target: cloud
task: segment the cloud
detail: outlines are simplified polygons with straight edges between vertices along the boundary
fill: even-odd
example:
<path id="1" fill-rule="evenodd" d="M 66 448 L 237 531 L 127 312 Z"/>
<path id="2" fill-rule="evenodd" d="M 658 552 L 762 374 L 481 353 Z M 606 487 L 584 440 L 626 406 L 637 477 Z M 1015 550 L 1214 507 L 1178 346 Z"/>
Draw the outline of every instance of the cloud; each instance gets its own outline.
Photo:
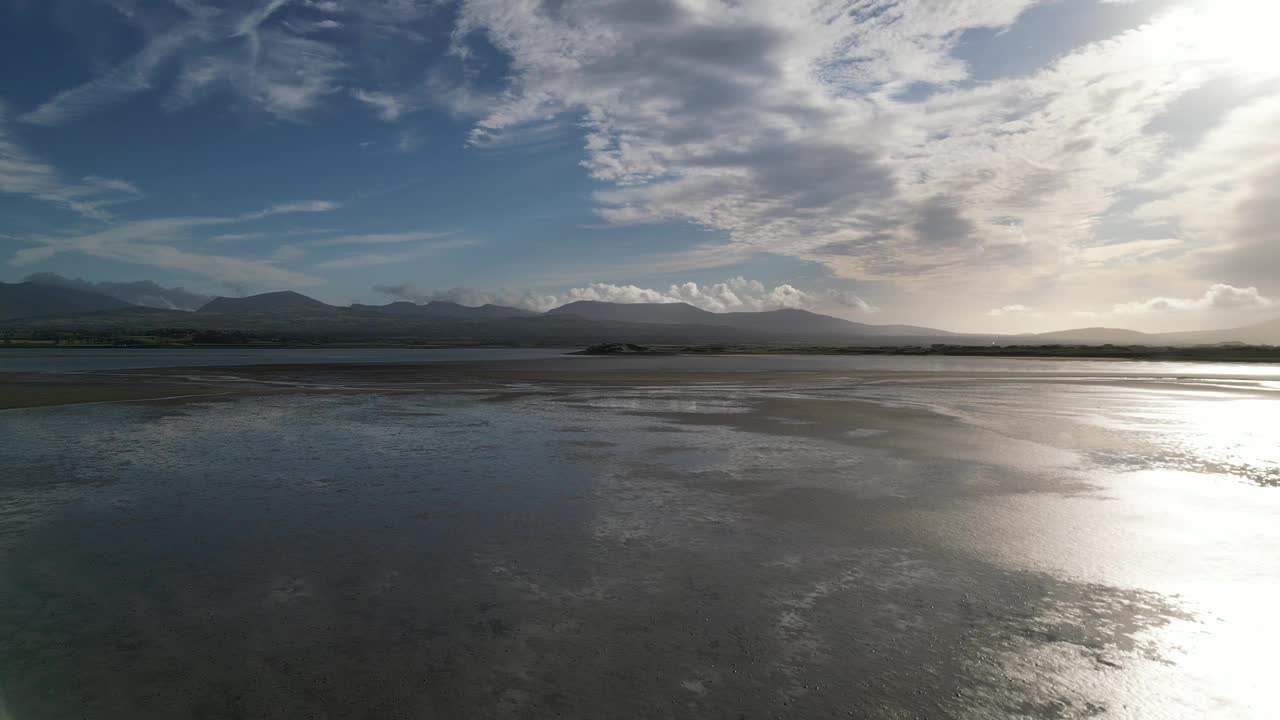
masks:
<path id="1" fill-rule="evenodd" d="M 100 108 L 120 101 L 150 88 L 158 71 L 182 50 L 194 42 L 211 40 L 207 14 L 189 18 L 145 39 L 142 48 L 123 62 L 107 70 L 88 82 L 58 93 L 20 118 L 24 122 L 37 125 L 54 126 L 69 122 Z"/>
<path id="2" fill-rule="evenodd" d="M 86 248 L 81 251 L 86 254 L 101 258 L 167 269 L 184 271 L 210 278 L 237 283 L 250 283 L 268 286 L 312 286 L 324 283 L 322 279 L 284 269 L 264 260 L 252 260 L 192 252 L 168 245 L 131 243 L 119 243 Z"/>
<path id="3" fill-rule="evenodd" d="M 263 239 L 272 237 L 275 234 L 266 232 L 246 232 L 244 233 L 228 233 L 215 235 L 208 238 L 212 242 L 235 242 L 254 239 Z"/>
<path id="4" fill-rule="evenodd" d="M 855 293 L 849 291 L 829 290 L 826 291 L 825 296 L 831 304 L 840 307 L 848 308 L 863 313 L 875 313 L 880 310 L 864 298 Z"/>
<path id="5" fill-rule="evenodd" d="M 955 2 L 940 8 L 911 3 L 873 3 L 848 13 L 754 3 L 725 6 L 719 3 L 561 3 L 552 12 L 495 1 L 467 1 L 456 37 L 483 30 L 491 42 L 512 56 L 515 81 L 504 102 L 476 123 L 471 142 L 482 145 L 561 115 L 576 116 L 587 129 L 585 168 L 596 178 L 616 185 L 597 194 L 603 218 L 617 224 L 685 220 L 727 232 L 734 241 L 764 251 L 804 256 L 815 247 L 858 239 L 894 226 L 911 235 L 970 228 L 972 222 L 959 213 L 960 199 L 927 208 L 922 222 L 893 202 L 903 185 L 888 157 L 892 127 L 876 117 L 896 108 L 890 100 L 856 96 L 851 90 L 881 91 L 917 81 L 964 80 L 964 65 L 949 57 L 951 39 L 967 28 L 1004 26 L 1013 21 L 1027 2 Z M 877 264 L 862 263 L 864 274 L 889 274 L 908 260 L 890 257 Z M 971 240 L 972 231 L 947 240 Z"/>
<path id="6" fill-rule="evenodd" d="M 1020 304 L 1013 304 L 989 310 L 986 314 L 990 317 L 1004 317 L 1009 316 L 1032 317 L 1042 317 L 1043 313 L 1037 312 L 1034 308 Z"/>
<path id="7" fill-rule="evenodd" d="M 284 244 L 275 248 L 269 258 L 272 262 L 281 263 L 293 262 L 307 256 L 309 252 L 306 248 L 291 244 Z"/>
<path id="8" fill-rule="evenodd" d="M 337 258 L 318 263 L 313 267 L 318 270 L 338 270 L 380 266 L 408 262 L 440 254 L 448 250 L 475 245 L 475 241 L 463 239 L 457 239 L 438 242 L 422 243 L 411 249 L 398 252 L 378 252 L 364 253 Z M 413 233 L 407 233 L 398 235 L 366 236 L 347 236 L 358 240 L 345 242 L 340 244 L 368 244 L 408 242 L 407 236 Z M 435 234 L 420 234 L 430 237 Z M 406 238 L 404 239 L 386 239 L 388 238 Z"/>
<path id="9" fill-rule="evenodd" d="M 250 240 L 269 240 L 275 238 L 305 236 L 325 235 L 337 232 L 334 228 L 296 228 L 285 230 L 276 230 L 271 232 L 261 231 L 225 233 L 209 236 L 207 241 L 214 242 L 238 242 Z"/>
<path id="10" fill-rule="evenodd" d="M 664 290 L 606 283 L 596 283 L 570 289 L 560 296 L 561 304 L 581 300 L 589 300 L 620 303 L 685 303 L 714 312 L 753 311 L 783 308 L 799 308 L 816 306 L 820 299 L 787 284 L 781 284 L 770 288 L 757 281 L 737 277 L 721 283 L 702 285 L 692 282 L 673 284 Z"/>
<path id="11" fill-rule="evenodd" d="M 1280 122 L 1280 95 L 1262 96 L 1228 113 L 1219 126 L 1205 135 L 1200 142 L 1169 159 L 1163 172 L 1144 186 L 1144 190 L 1159 196 L 1135 209 L 1135 216 L 1149 223 L 1176 225 L 1191 246 L 1202 248 L 1203 274 L 1237 283 L 1270 285 L 1273 290 L 1280 275 L 1280 247 L 1275 230 L 1280 226 L 1280 145 L 1260 139 L 1270 137 Z"/>
<path id="12" fill-rule="evenodd" d="M 260 26 L 269 18 L 289 2 L 291 0 L 267 0 L 263 5 L 240 18 L 237 23 L 235 36 L 255 36 Z"/>
<path id="13" fill-rule="evenodd" d="M 136 186 L 125 180 L 88 175 L 78 182 L 66 181 L 55 167 L 37 157 L 22 146 L 7 127 L 5 107 L 0 103 L 0 193 L 21 195 L 62 206 L 86 218 L 102 221 L 110 219 L 109 206 L 139 199 L 143 194 Z"/>
<path id="14" fill-rule="evenodd" d="M 147 266 L 186 271 L 221 281 L 272 285 L 303 286 L 320 284 L 324 280 L 279 267 L 273 258 L 247 259 L 195 252 L 175 247 L 172 243 L 188 240 L 194 229 L 239 224 L 283 214 L 325 212 L 340 206 L 325 200 L 274 205 L 262 210 L 235 216 L 181 217 L 155 218 L 117 224 L 95 232 L 61 236 L 35 236 L 21 238 L 36 245 L 15 251 L 8 261 L 14 267 L 30 266 L 62 253 L 75 253 Z"/>
<path id="15" fill-rule="evenodd" d="M 388 122 L 393 122 L 399 119 L 401 115 L 406 109 L 402 100 L 391 94 L 382 92 L 369 91 L 357 88 L 352 90 L 352 96 L 359 101 L 374 108 L 379 118 Z"/>
<path id="16" fill-rule="evenodd" d="M 342 204 L 332 201 L 317 200 L 275 205 L 262 210 L 241 216 L 240 220 L 255 220 L 277 215 L 300 213 L 310 213 L 329 212 L 340 208 Z"/>
<path id="17" fill-rule="evenodd" d="M 141 46 L 134 54 L 82 84 L 57 93 L 20 118 L 27 123 L 48 126 L 63 125 L 152 89 L 174 76 L 175 80 L 167 92 L 166 108 L 173 110 L 184 108 L 217 91 L 229 91 L 248 104 L 280 119 L 298 121 L 323 98 L 339 91 L 338 75 L 347 66 L 338 47 L 309 36 L 314 30 L 336 27 L 336 21 L 290 22 L 281 16 L 289 0 L 267 0 L 245 8 L 206 6 L 196 2 L 175 3 L 183 10 L 178 13 L 157 10 L 122 14 L 142 37 Z M 334 3 L 304 3 L 308 7 L 328 14 L 342 9 Z"/>
<path id="18" fill-rule="evenodd" d="M 1191 297 L 1212 283 L 1280 295 L 1280 146 L 1269 140 L 1280 120 L 1280 76 L 1267 23 L 1250 21 L 1251 0 L 1145 3 L 1124 14 L 1145 19 L 1107 32 L 1097 3 L 1054 3 L 1038 0 L 845 0 L 782 3 L 770 0 L 365 0 L 358 2 L 327 0 L 184 0 L 170 5 L 120 3 L 137 45 L 86 83 L 51 94 L 21 120 L 43 126 L 72 122 L 142 93 L 152 93 L 174 112 L 216 96 L 284 121 L 303 122 L 326 102 L 364 106 L 392 127 L 382 145 L 408 153 L 434 137 L 407 122 L 410 114 L 435 105 L 469 122 L 468 142 L 476 151 L 560 139 L 579 139 L 581 167 L 596 182 L 591 201 L 604 226 L 683 222 L 701 230 L 692 247 L 653 254 L 655 267 L 696 277 L 765 252 L 822 264 L 836 278 L 875 288 L 877 303 L 915 302 L 921 314 L 968 318 L 1027 302 L 1046 314 L 1131 305 L 1129 297 Z M 92 219 L 109 220 L 112 205 L 141 196 L 127 181 L 101 177 L 65 178 L 0 127 L 0 190 L 49 201 Z M 607 291 L 587 281 L 625 278 L 622 261 L 603 252 L 601 265 L 530 269 L 560 276 L 523 282 L 607 294 L 632 292 L 624 282 Z M 1177 130 L 1189 94 L 1228 83 L 1234 91 L 1190 133 Z M 397 250 L 326 259 L 330 269 L 393 264 L 405 254 Z M 1100 38 L 1070 48 L 1068 35 L 1043 34 L 1045 17 L 1062 17 Z M 800 301 L 869 313 L 865 298 L 810 291 Z M 695 302 L 730 305 L 749 291 L 697 284 Z M 62 237 L 18 253 L 28 264 L 61 252 Z M 448 57 L 430 56 L 432 43 L 453 22 Z M 670 298 L 687 291 L 629 286 Z M 335 242 L 378 246 L 427 240 Z M 1012 61 L 995 70 L 990 58 Z"/>
<path id="19" fill-rule="evenodd" d="M 299 121 L 325 97 L 339 91 L 337 75 L 346 65 L 337 49 L 320 40 L 295 34 L 285 26 L 277 29 L 260 29 L 250 35 L 249 46 L 241 55 L 211 54 L 185 59 L 177 84 L 167 103 L 168 109 L 180 109 L 191 105 L 220 89 L 229 89 L 249 104 L 282 120 Z"/>
<path id="20" fill-rule="evenodd" d="M 598 301 L 618 303 L 685 303 L 713 312 L 759 311 L 786 308 L 820 308 L 825 305 L 874 313 L 875 307 L 853 293 L 831 291 L 808 293 L 785 283 L 770 287 L 756 280 L 749 280 L 740 276 L 718 283 L 701 285 L 694 282 L 676 283 L 664 289 L 599 282 L 571 288 L 559 293 L 541 293 L 525 290 L 487 291 L 464 287 L 457 287 L 445 290 L 421 290 L 411 283 L 374 286 L 375 291 L 399 299 L 420 303 L 435 300 L 444 300 L 470 305 L 492 304 L 509 305 L 543 311 L 575 301 Z"/>
<path id="21" fill-rule="evenodd" d="M 345 235 L 315 241 L 309 244 L 320 246 L 361 245 L 378 244 L 395 244 L 433 240 L 448 236 L 450 233 L 434 232 L 406 232 L 403 233 L 363 234 Z"/>
<path id="22" fill-rule="evenodd" d="M 955 0 L 944 3 L 904 0 L 819 3 L 639 1 L 512 3 L 501 0 L 464 0 L 454 37 L 456 56 L 468 60 L 468 39 L 480 36 L 509 56 L 511 83 L 484 102 L 474 102 L 473 146 L 495 145 L 553 125 L 576 124 L 585 131 L 583 167 L 606 186 L 595 194 L 599 214 L 611 225 L 683 221 L 721 232 L 734 252 L 775 253 L 823 263 L 839 278 L 876 281 L 915 293 L 970 297 L 979 313 L 993 300 L 1020 296 L 1089 262 L 1108 262 L 1121 285 L 1144 270 L 1094 248 L 1160 231 L 1165 239 L 1181 241 L 1177 228 L 1151 229 L 1132 237 L 1109 237 L 1104 218 L 1127 219 L 1129 195 L 1166 171 L 1171 159 L 1172 137 L 1150 128 L 1178 99 L 1216 78 L 1246 76 L 1222 43 L 1202 39 L 1194 29 L 1225 17 L 1218 4 L 1152 9 L 1149 22 L 1062 52 L 1050 63 L 997 79 L 976 78 L 956 50 L 976 29 L 1011 30 L 1034 0 Z M 1263 143 L 1276 119 L 1263 110 L 1222 132 L 1243 150 Z M 1227 193 L 1240 200 L 1254 187 L 1256 228 L 1275 227 L 1260 170 L 1256 181 Z M 1274 243 L 1240 243 L 1238 256 L 1280 264 Z M 1230 156 L 1218 155 L 1224 178 L 1235 183 L 1257 159 L 1232 167 Z M 1255 64 L 1247 74 L 1250 81 L 1280 79 L 1280 65 Z M 1162 221 L 1195 212 L 1194 203 L 1170 202 Z M 1195 251 L 1192 242 L 1146 249 L 1166 256 Z M 1211 187 L 1186 171 L 1190 189 Z M 1204 228 L 1231 227 L 1218 214 Z M 1096 9 L 1079 2 L 1081 17 Z"/>
<path id="23" fill-rule="evenodd" d="M 165 288 L 151 281 L 115 282 L 94 282 L 76 278 L 69 278 L 53 273 L 35 273 L 24 278 L 24 282 L 70 288 L 104 294 L 126 302 L 149 307 L 183 310 L 195 310 L 207 303 L 212 297 L 189 292 L 181 287 Z"/>
<path id="24" fill-rule="evenodd" d="M 396 145 L 397 151 L 403 154 L 412 153 L 419 149 L 422 144 L 422 137 L 414 131 L 402 131 L 399 135 Z"/>
<path id="25" fill-rule="evenodd" d="M 1156 297 L 1147 300 L 1114 305 L 1112 313 L 1119 315 L 1135 315 L 1176 312 L 1233 312 L 1269 309 L 1280 305 L 1280 301 L 1262 295 L 1256 287 L 1241 288 L 1219 283 L 1213 285 L 1199 298 L 1182 298 Z"/>
<path id="26" fill-rule="evenodd" d="M 376 292 L 398 300 L 422 304 L 434 301 L 451 302 L 474 307 L 489 304 L 523 308 L 543 312 L 560 304 L 555 296 L 550 294 L 541 294 L 530 291 L 517 291 L 507 290 L 487 291 L 462 286 L 436 290 L 422 290 L 412 283 L 403 283 L 392 285 L 375 285 L 372 289 Z"/>

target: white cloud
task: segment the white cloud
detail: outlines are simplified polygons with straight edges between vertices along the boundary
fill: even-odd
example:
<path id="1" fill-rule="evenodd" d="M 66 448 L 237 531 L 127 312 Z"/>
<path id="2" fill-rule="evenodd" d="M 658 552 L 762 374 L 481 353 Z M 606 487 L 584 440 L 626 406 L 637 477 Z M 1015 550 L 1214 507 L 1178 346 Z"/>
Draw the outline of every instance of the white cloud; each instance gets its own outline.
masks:
<path id="1" fill-rule="evenodd" d="M 214 54 L 185 58 L 178 82 L 167 104 L 170 109 L 179 109 L 190 105 L 218 90 L 228 88 L 253 106 L 283 120 L 299 121 L 325 97 L 339 91 L 337 75 L 346 65 L 339 51 L 331 45 L 312 38 L 299 36 L 283 28 L 256 29 L 248 38 L 249 47 L 246 55 Z"/>
<path id="2" fill-rule="evenodd" d="M 335 0 L 305 0 L 305 5 L 326 13 L 338 13 L 343 10 L 342 5 Z"/>
<path id="3" fill-rule="evenodd" d="M 247 232 L 245 233 L 228 233 L 215 235 L 208 238 L 212 242 L 234 242 L 257 239 L 263 239 L 272 237 L 274 233 L 260 232 Z"/>
<path id="4" fill-rule="evenodd" d="M 343 235 L 316 241 L 310 244 L 318 246 L 359 245 L 378 244 L 391 244 L 415 242 L 437 239 L 449 235 L 449 233 L 433 232 L 407 232 L 403 233 L 363 234 Z"/>
<path id="5" fill-rule="evenodd" d="M 239 218 L 243 220 L 253 220 L 278 215 L 300 213 L 316 213 L 333 211 L 342 207 L 341 203 L 323 200 L 315 200 L 274 205 L 263 210 L 246 214 Z"/>
<path id="6" fill-rule="evenodd" d="M 194 2 L 177 3 L 185 12 L 166 21 L 164 13 L 129 12 L 123 16 L 134 23 L 142 38 L 141 47 L 129 58 L 80 85 L 55 94 L 20 119 L 27 123 L 49 126 L 62 125 L 146 91 L 155 89 L 170 68 L 176 69 L 176 83 L 169 92 L 165 106 L 171 110 L 183 108 L 216 91 L 231 91 L 247 103 L 280 119 L 296 121 L 328 95 L 338 91 L 337 76 L 347 66 L 337 46 L 305 36 L 318 27 L 336 28 L 336 20 L 289 24 L 278 17 L 290 0 L 267 0 L 244 12 L 201 5 Z M 313 8 L 335 13 L 341 8 L 333 3 L 309 3 Z"/>
<path id="7" fill-rule="evenodd" d="M 597 301 L 617 303 L 685 303 L 713 312 L 763 311 L 784 308 L 821 309 L 824 305 L 867 312 L 875 312 L 873 305 L 852 293 L 831 291 L 808 293 L 785 283 L 770 287 L 756 280 L 749 280 L 740 276 L 721 283 L 700 285 L 694 282 L 672 284 L 665 289 L 597 282 L 554 293 L 542 293 L 525 290 L 487 291 L 463 287 L 429 291 L 421 290 L 411 283 L 376 286 L 375 291 L 400 299 L 421 303 L 433 300 L 445 300 L 470 305 L 492 304 L 509 305 L 542 311 L 577 301 Z"/>
<path id="8" fill-rule="evenodd" d="M 376 285 L 372 289 L 376 292 L 398 300 L 422 304 L 433 301 L 451 302 L 471 306 L 480 306 L 486 304 L 492 304 L 523 308 L 542 312 L 560 304 L 555 296 L 550 294 L 541 294 L 530 291 L 518 291 L 506 290 L 488 291 L 462 286 L 439 290 L 422 290 L 412 283 L 404 283 L 396 285 Z"/>
<path id="9" fill-rule="evenodd" d="M 614 225 L 683 220 L 727 234 L 726 251 L 776 253 L 823 262 L 839 277 L 883 282 L 921 295 L 943 293 L 978 313 L 1079 268 L 1105 264 L 1120 285 L 1144 272 L 1140 258 L 1188 254 L 1196 247 L 1173 228 L 1161 242 L 1102 235 L 1101 225 L 1128 193 L 1161 174 L 1170 157 L 1171 138 L 1150 128 L 1180 98 L 1214 78 L 1280 79 L 1280 65 L 1251 64 L 1247 73 L 1220 38 L 1204 39 L 1195 28 L 1223 20 L 1216 3 L 1163 11 L 1141 26 L 1066 52 L 1049 64 L 1009 78 L 979 82 L 951 51 L 970 28 L 1008 29 L 1033 0 L 865 0 L 858 2 L 562 2 L 553 6 L 498 0 L 466 0 L 455 37 L 459 57 L 467 58 L 466 39 L 478 31 L 511 57 L 512 85 L 479 107 L 472 144 L 502 143 L 553 123 L 577 122 L 586 129 L 584 168 L 609 186 L 596 194 L 600 215 Z M 1265 142 L 1274 120 L 1260 114 L 1231 133 L 1242 149 Z M 1220 155 L 1225 174 L 1237 181 L 1242 169 Z M 1167 270 L 1188 272 L 1189 262 Z"/>
<path id="10" fill-rule="evenodd" d="M 583 300 L 622 303 L 685 303 L 714 312 L 750 311 L 788 307 L 808 307 L 818 304 L 816 298 L 785 283 L 768 289 L 761 283 L 738 277 L 723 283 L 702 285 L 692 282 L 671 285 L 665 290 L 607 283 L 592 283 L 583 287 L 571 288 L 558 297 L 559 304 Z"/>
<path id="11" fill-rule="evenodd" d="M 280 119 L 300 121 L 327 100 L 362 103 L 394 127 L 384 146 L 410 152 L 426 140 L 405 118 L 434 104 L 472 118 L 471 145 L 512 147 L 570 129 L 583 134 L 582 167 L 600 184 L 593 203 L 607 226 L 677 221 L 714 231 L 686 250 L 654 255 L 656 274 L 736 265 L 758 252 L 823 263 L 837 278 L 871 282 L 878 298 L 911 299 L 925 316 L 1066 317 L 1077 307 L 1139 307 L 1131 318 L 1202 302 L 1194 295 L 1212 281 L 1270 298 L 1280 294 L 1280 146 L 1270 139 L 1280 120 L 1280 76 L 1269 23 L 1255 22 L 1260 4 L 1246 0 L 1151 4 L 1150 21 L 1059 53 L 1041 67 L 1018 67 L 996 80 L 977 78 L 957 44 L 1011 30 L 1026 10 L 1048 0 L 559 0 L 461 0 L 455 5 L 419 0 L 257 0 L 217 4 L 183 0 L 180 12 L 125 12 L 140 39 L 132 55 L 83 84 L 51 96 L 21 119 L 41 126 L 70 122 L 143 91 L 155 91 L 175 110 L 217 94 Z M 106 219 L 111 205 L 139 195 L 126 181 L 93 177 L 68 181 L 0 128 L 0 190 L 51 201 L 90 218 Z M 530 270 L 561 277 L 521 281 L 606 295 L 680 298 L 714 307 L 766 300 L 759 291 L 721 284 L 651 288 L 586 282 L 623 276 L 616 258 L 598 266 Z M 1195 137 L 1175 137 L 1158 128 L 1189 93 L 1224 78 L 1239 87 L 1242 100 Z M 862 296 L 783 290 L 769 301 L 873 311 Z M 418 46 L 456 7 L 452 54 L 444 63 L 426 62 Z M 489 52 L 469 52 L 480 36 L 508 56 L 506 84 L 495 91 Z M 351 266 L 395 263 L 398 253 L 383 252 L 326 261 Z M 334 233 L 369 245 L 430 240 L 409 232 L 403 241 Z M 53 241 L 22 252 L 28 260 L 62 252 Z M 1086 13 L 1098 9 L 1090 3 L 1060 3 L 1053 11 Z M 1035 298 L 1036 310 L 1013 310 L 1023 298 Z M 277 214 L 272 208 L 238 220 Z"/>
<path id="12" fill-rule="evenodd" d="M 236 24 L 236 36 L 255 36 L 259 27 L 268 19 L 291 0 L 267 0 L 259 8 L 250 12 L 242 17 Z"/>
<path id="13" fill-rule="evenodd" d="M 1119 315 L 1139 315 L 1155 313 L 1184 312 L 1210 312 L 1221 311 L 1232 312 L 1269 309 L 1277 306 L 1280 301 L 1262 295 L 1256 287 L 1241 288 L 1219 283 L 1212 286 L 1199 298 L 1183 298 L 1157 297 L 1142 301 L 1119 304 L 1112 308 L 1112 313 Z"/>
<path id="14" fill-rule="evenodd" d="M 369 91 L 357 88 L 352 90 L 352 96 L 359 101 L 374 108 L 379 118 L 388 122 L 393 122 L 399 119 L 401 115 L 405 110 L 404 101 L 391 94 L 383 92 Z"/>
<path id="15" fill-rule="evenodd" d="M 1038 312 L 1032 307 L 1020 304 L 1012 304 L 997 308 L 992 309 L 987 312 L 988 317 L 1005 317 L 1009 316 L 1028 317 L 1042 317 L 1043 313 Z"/>
<path id="16" fill-rule="evenodd" d="M 1275 229 L 1280 226 L 1280 145 L 1270 140 L 1280 125 L 1280 95 L 1265 95 L 1228 113 L 1222 122 L 1194 146 L 1170 158 L 1161 173 L 1143 188 L 1159 197 L 1137 208 L 1135 216 L 1153 224 L 1168 223 L 1180 228 L 1189 244 L 1201 248 L 1210 269 L 1204 274 L 1232 282 L 1248 284 L 1265 283 L 1274 291 L 1280 274 L 1280 246 Z"/>

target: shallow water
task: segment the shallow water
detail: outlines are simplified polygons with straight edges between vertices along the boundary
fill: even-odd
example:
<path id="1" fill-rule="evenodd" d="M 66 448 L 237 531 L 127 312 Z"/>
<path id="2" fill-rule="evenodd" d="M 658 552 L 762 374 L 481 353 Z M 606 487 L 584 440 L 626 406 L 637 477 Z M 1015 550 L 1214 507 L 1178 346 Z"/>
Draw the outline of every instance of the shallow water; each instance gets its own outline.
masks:
<path id="1" fill-rule="evenodd" d="M 205 348 L 198 349 L 166 348 L 139 349 L 125 348 L 0 349 L 0 372 L 85 372 L 168 367 L 245 366 L 275 364 L 333 364 L 561 360 L 612 368 L 652 371 L 759 372 L 798 371 L 833 372 L 888 371 L 922 373 L 981 373 L 1091 375 L 1138 377 L 1239 378 L 1280 382 L 1280 365 L 1257 363 L 1201 363 L 1154 361 L 1062 360 L 1043 358 L 993 358 L 950 356 L 771 354 L 767 355 L 595 356 L 565 357 L 579 348 Z"/>
<path id="2" fill-rule="evenodd" d="M 645 717 L 1268 718 L 1280 716 L 1269 659 L 1280 638 L 1272 605 L 1280 593 L 1280 458 L 1271 429 L 1280 426 L 1280 398 L 1257 375 L 1224 382 L 1013 377 L 1003 361 L 956 371 L 763 383 L 740 374 L 714 385 L 655 387 L 530 386 L 423 394 L 295 395 L 181 404 L 118 404 L 0 412 L 0 718 L 222 718 Z"/>
<path id="3" fill-rule="evenodd" d="M 365 363 L 408 363 L 442 361 L 518 361 L 558 357 L 577 348 L 252 348 L 204 348 L 200 349 L 168 348 L 135 349 L 131 348 L 10 348 L 0 350 L 0 372 L 88 372 L 139 368 L 221 366 L 276 364 Z"/>

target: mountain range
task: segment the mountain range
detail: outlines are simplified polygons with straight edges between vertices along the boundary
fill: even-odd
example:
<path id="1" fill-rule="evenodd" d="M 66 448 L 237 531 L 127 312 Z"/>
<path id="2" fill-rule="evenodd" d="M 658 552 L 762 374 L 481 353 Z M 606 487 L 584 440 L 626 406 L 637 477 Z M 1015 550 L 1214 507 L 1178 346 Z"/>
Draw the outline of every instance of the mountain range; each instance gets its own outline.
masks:
<path id="1" fill-rule="evenodd" d="M 1116 328 L 1088 328 L 1016 336 L 960 334 L 927 327 L 859 323 L 798 309 L 715 313 L 683 303 L 649 303 L 627 304 L 592 301 L 575 301 L 543 313 L 491 304 L 475 307 L 440 301 L 418 304 L 403 301 L 380 305 L 333 306 L 293 291 L 270 292 L 246 297 L 215 297 L 193 311 L 141 306 L 78 287 L 26 282 L 0 285 L 0 334 L 42 333 L 102 334 L 155 334 L 159 330 L 239 334 L 243 336 L 342 341 L 382 339 L 389 340 L 572 343 L 589 343 L 618 340 L 653 343 L 797 342 L 854 345 L 905 344 L 1078 344 L 1185 345 L 1227 343 L 1280 344 L 1280 318 L 1251 326 L 1224 330 L 1151 334 Z"/>

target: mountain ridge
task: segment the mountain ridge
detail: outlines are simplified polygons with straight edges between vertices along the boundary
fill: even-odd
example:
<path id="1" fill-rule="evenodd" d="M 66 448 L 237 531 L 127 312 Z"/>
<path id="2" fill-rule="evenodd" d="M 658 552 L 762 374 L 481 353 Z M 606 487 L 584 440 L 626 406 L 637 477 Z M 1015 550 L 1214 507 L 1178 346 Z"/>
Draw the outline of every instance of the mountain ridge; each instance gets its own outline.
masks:
<path id="1" fill-rule="evenodd" d="M 80 289 L 43 284 L 28 281 L 19 283 L 0 283 L 0 320 L 6 320 L 56 316 L 67 313 L 100 312 L 126 309 L 138 306 L 104 294 Z"/>
<path id="2" fill-rule="evenodd" d="M 500 341 L 504 338 L 527 341 L 601 342 L 637 340 L 650 343 L 751 342 L 870 345 L 875 344 L 981 344 L 1182 345 L 1237 343 L 1280 345 L 1280 318 L 1235 328 L 1169 333 L 1146 333 L 1121 328 L 1091 327 L 1021 335 L 961 333 L 910 325 L 880 325 L 860 323 L 796 308 L 716 313 L 685 303 L 612 303 L 600 301 L 577 301 L 542 312 L 491 304 L 472 306 L 441 300 L 420 304 L 400 300 L 381 305 L 334 306 L 295 291 L 276 291 L 238 298 L 216 297 L 195 311 L 159 309 L 131 304 L 105 294 L 30 283 L 0 284 L 0 323 L 45 331 L 146 334 L 146 330 L 181 328 L 292 337 L 396 338 Z"/>
<path id="3" fill-rule="evenodd" d="M 740 329 L 755 329 L 789 333 L 802 332 L 819 332 L 836 334 L 881 335 L 935 335 L 941 337 L 956 335 L 948 331 L 907 325 L 877 325 L 855 322 L 796 308 L 786 308 L 764 311 L 739 311 L 718 313 L 702 309 L 686 303 L 614 303 L 584 300 L 566 304 L 547 311 L 551 315 L 573 315 L 598 320 L 660 324 L 692 324 L 725 326 Z"/>

